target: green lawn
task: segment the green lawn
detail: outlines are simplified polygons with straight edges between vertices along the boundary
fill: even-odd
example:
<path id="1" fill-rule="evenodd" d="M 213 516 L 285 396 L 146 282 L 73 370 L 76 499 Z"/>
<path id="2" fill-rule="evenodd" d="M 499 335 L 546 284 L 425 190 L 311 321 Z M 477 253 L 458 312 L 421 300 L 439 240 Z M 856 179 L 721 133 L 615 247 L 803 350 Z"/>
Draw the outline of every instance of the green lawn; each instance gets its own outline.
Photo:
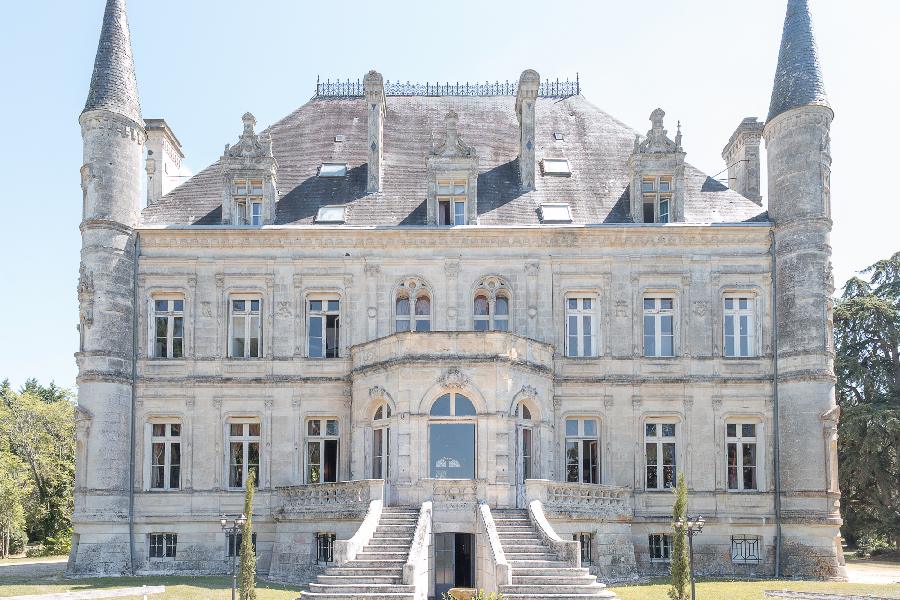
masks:
<path id="1" fill-rule="evenodd" d="M 174 577 L 102 578 L 64 581 L 36 584 L 34 580 L 28 581 L 18 580 L 11 578 L 0 578 L 0 598 L 9 596 L 109 588 L 124 588 L 145 585 L 166 585 L 166 593 L 148 596 L 148 600 L 230 600 L 231 579 L 227 577 Z M 269 583 L 261 581 L 257 584 L 258 600 L 294 600 L 299 597 L 299 588 Z"/>
<path id="2" fill-rule="evenodd" d="M 764 590 L 783 590 L 853 594 L 900 599 L 900 585 L 887 585 L 816 581 L 775 580 L 728 581 L 716 580 L 700 580 L 696 586 L 697 598 L 701 600 L 760 600 L 765 598 Z M 668 583 L 664 580 L 658 580 L 648 584 L 632 585 L 610 588 L 623 600 L 667 600 Z"/>

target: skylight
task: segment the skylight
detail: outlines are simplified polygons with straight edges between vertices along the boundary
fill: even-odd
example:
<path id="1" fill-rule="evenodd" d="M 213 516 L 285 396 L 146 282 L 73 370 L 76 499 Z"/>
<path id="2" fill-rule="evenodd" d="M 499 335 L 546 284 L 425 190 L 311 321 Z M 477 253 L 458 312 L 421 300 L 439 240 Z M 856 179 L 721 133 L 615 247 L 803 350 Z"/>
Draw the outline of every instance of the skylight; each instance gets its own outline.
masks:
<path id="1" fill-rule="evenodd" d="M 569 204 L 565 203 L 544 203 L 540 205 L 540 211 L 541 221 L 546 223 L 550 222 L 555 223 L 571 223 L 572 219 Z"/>
<path id="2" fill-rule="evenodd" d="M 334 138 L 334 141 L 337 142 L 344 142 L 345 140 L 345 135 L 343 134 L 336 134 Z"/>
<path id="3" fill-rule="evenodd" d="M 556 141 L 560 141 L 564 140 L 564 134 L 559 132 L 554 132 L 553 136 Z"/>
<path id="4" fill-rule="evenodd" d="M 318 212 L 316 218 L 316 223 L 345 223 L 345 214 L 346 210 L 344 206 L 323 206 L 318 209 Z"/>
<path id="5" fill-rule="evenodd" d="M 553 176 L 562 176 L 567 177 L 571 175 L 569 164 L 566 159 L 550 159 L 546 158 L 541 161 L 543 174 Z"/>
<path id="6" fill-rule="evenodd" d="M 348 167 L 346 163 L 322 163 L 319 169 L 319 177 L 342 177 L 346 176 Z"/>

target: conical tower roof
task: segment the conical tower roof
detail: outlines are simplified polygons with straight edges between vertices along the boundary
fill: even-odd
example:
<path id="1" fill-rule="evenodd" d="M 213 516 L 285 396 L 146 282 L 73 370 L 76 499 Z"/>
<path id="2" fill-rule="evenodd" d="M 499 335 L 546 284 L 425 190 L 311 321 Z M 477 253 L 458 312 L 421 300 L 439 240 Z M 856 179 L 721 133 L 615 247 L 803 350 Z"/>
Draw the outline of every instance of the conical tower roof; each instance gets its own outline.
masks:
<path id="1" fill-rule="evenodd" d="M 768 117 L 768 121 L 788 110 L 801 106 L 814 105 L 829 106 L 822 77 L 809 9 L 808 0 L 788 0 L 787 10 Z"/>
<path id="2" fill-rule="evenodd" d="M 125 0 L 107 0 L 99 43 L 89 92 L 84 111 L 99 109 L 110 111 L 132 119 L 137 123 L 142 124 L 140 105 L 129 30 L 126 12 Z"/>

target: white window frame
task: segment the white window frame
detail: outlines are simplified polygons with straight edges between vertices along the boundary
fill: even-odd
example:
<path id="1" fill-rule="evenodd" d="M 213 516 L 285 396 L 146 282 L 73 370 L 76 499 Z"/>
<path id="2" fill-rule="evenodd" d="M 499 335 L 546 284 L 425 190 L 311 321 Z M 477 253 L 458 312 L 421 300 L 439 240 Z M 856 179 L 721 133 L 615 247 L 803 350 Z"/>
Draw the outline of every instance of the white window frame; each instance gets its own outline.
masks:
<path id="1" fill-rule="evenodd" d="M 155 561 L 165 560 L 170 561 L 177 559 L 177 534 L 166 532 L 155 532 L 147 534 L 148 552 L 148 560 Z M 162 556 L 153 556 L 154 546 L 159 546 L 162 552 Z M 154 541 L 159 541 L 159 544 L 155 544 Z M 168 553 L 171 549 L 171 555 Z"/>
<path id="2" fill-rule="evenodd" d="M 566 482 L 583 483 L 601 485 L 603 476 L 601 444 L 600 446 L 600 421 L 599 417 L 587 415 L 567 415 L 563 424 L 565 436 L 563 450 L 564 465 L 563 470 Z M 594 442 L 596 449 L 596 481 L 585 481 L 584 474 L 586 456 L 584 449 L 584 442 Z M 568 451 L 570 442 L 575 443 L 578 450 L 577 465 L 577 481 L 569 480 L 569 460 Z M 577 421 L 577 430 L 574 434 L 569 432 L 569 421 Z M 587 432 L 586 422 L 593 422 L 595 430 L 594 436 Z"/>
<path id="3" fill-rule="evenodd" d="M 648 222 L 664 224 L 672 222 L 672 216 L 674 197 L 674 178 L 670 175 L 650 175 L 641 177 L 642 211 L 642 216 L 646 224 L 645 204 L 652 202 L 654 211 L 653 220 Z M 668 189 L 662 190 L 663 184 L 668 184 Z"/>
<path id="4" fill-rule="evenodd" d="M 151 297 L 150 302 L 149 337 L 149 357 L 156 359 L 182 359 L 185 355 L 186 331 L 184 314 L 185 299 L 183 295 L 177 294 L 162 294 Z M 157 348 L 157 319 L 166 319 L 166 345 L 165 356 L 161 356 Z M 181 336 L 175 336 L 175 325 L 177 319 L 181 319 Z M 179 355 L 175 356 L 176 340 L 180 340 L 181 350 Z M 158 303 L 165 302 L 167 307 L 163 310 L 159 310 Z M 179 302 L 182 309 L 177 309 Z"/>
<path id="5" fill-rule="evenodd" d="M 518 437 L 518 453 L 519 463 L 517 475 L 520 484 L 524 484 L 525 480 L 535 478 L 536 470 L 536 463 L 535 456 L 537 443 L 532 409 L 524 402 L 520 402 L 516 408 L 516 422 Z"/>
<path id="6" fill-rule="evenodd" d="M 728 358 L 750 358 L 758 356 L 756 328 L 756 295 L 751 292 L 730 292 L 723 295 L 722 304 L 723 309 L 722 332 L 722 356 Z M 730 316 L 732 320 L 732 348 L 733 352 L 729 355 L 729 347 L 728 320 Z M 746 336 L 740 333 L 740 322 L 741 318 L 746 318 L 747 324 Z M 746 337 L 747 341 L 747 353 L 742 353 L 741 348 L 741 340 Z M 745 308 L 739 307 L 742 301 L 746 302 Z M 732 306 L 728 308 L 730 302 Z"/>
<path id="7" fill-rule="evenodd" d="M 437 212 L 436 221 L 439 226 L 458 226 L 467 224 L 467 215 L 468 181 L 464 178 L 447 178 L 436 180 L 436 202 Z M 449 203 L 449 222 L 445 223 L 441 222 L 443 218 L 442 203 Z M 463 191 L 459 191 L 460 186 Z"/>
<path id="8" fill-rule="evenodd" d="M 428 467 L 427 477 L 435 479 L 445 479 L 440 477 L 432 477 L 431 471 L 432 467 L 431 426 L 445 424 L 469 424 L 473 425 L 474 436 L 473 461 L 474 459 L 472 481 L 477 480 L 480 472 L 479 465 L 479 456 L 478 407 L 468 394 L 458 390 L 449 390 L 435 398 L 429 408 L 428 417 L 427 458 Z M 449 394 L 449 415 L 432 415 L 435 405 L 445 394 Z M 456 402 L 458 396 L 461 396 L 472 405 L 474 415 L 457 415 Z M 445 480 L 452 480 L 450 477 Z"/>
<path id="9" fill-rule="evenodd" d="M 245 490 L 250 468 L 249 462 L 251 445 L 255 443 L 257 448 L 257 457 L 255 485 L 256 489 L 262 487 L 260 480 L 262 461 L 262 426 L 259 418 L 231 418 L 226 421 L 226 471 L 225 478 L 227 490 Z M 232 444 L 241 444 L 242 448 L 241 463 L 242 470 L 240 486 L 233 486 L 231 476 L 232 465 L 231 460 L 231 450 Z M 231 425 L 241 425 L 241 434 L 232 434 Z M 256 425 L 259 431 L 257 435 L 251 435 L 251 425 Z"/>
<path id="10" fill-rule="evenodd" d="M 228 296 L 228 358 L 237 359 L 263 358 L 263 298 L 258 294 L 233 294 Z M 235 339 L 243 339 L 243 351 L 241 356 L 235 356 Z M 239 317 L 243 317 L 243 332 L 235 331 L 235 319 Z M 251 341 L 255 332 L 257 343 L 257 351 L 255 355 L 251 352 Z M 244 310 L 238 310 L 235 306 L 235 302 L 244 302 Z M 254 317 L 257 321 L 257 326 L 254 331 L 252 324 Z M 253 302 L 257 302 L 257 311 L 253 309 Z M 242 334 L 239 338 L 235 334 Z"/>
<path id="11" fill-rule="evenodd" d="M 650 563 L 667 563 L 671 562 L 673 539 L 672 533 L 650 533 L 648 536 L 648 555 Z M 660 556 L 654 557 L 654 548 L 660 549 Z M 653 538 L 658 538 L 658 544 L 655 544 Z"/>
<path id="12" fill-rule="evenodd" d="M 571 177 L 571 168 L 568 160 L 564 158 L 552 158 L 548 157 L 541 160 L 541 167 L 542 175 L 544 176 Z"/>
<path id="13" fill-rule="evenodd" d="M 432 331 L 433 317 L 433 302 L 431 293 L 423 286 L 418 286 L 414 289 L 409 289 L 405 285 L 397 290 L 394 297 L 394 332 Z M 427 314 L 417 314 L 418 301 L 423 298 L 427 300 L 429 309 Z M 407 299 L 409 312 L 404 315 L 398 312 L 398 304 L 403 297 Z M 406 328 L 401 327 L 401 322 L 405 323 Z"/>
<path id="14" fill-rule="evenodd" d="M 566 357 L 573 358 L 587 358 L 599 356 L 598 320 L 598 312 L 599 300 L 595 294 L 570 293 L 565 296 L 565 345 Z M 583 323 L 586 318 L 590 318 L 590 331 L 585 334 L 587 330 Z M 585 343 L 589 338 L 591 345 L 589 351 L 585 351 Z M 584 308 L 585 300 L 590 302 L 589 308 Z M 575 317 L 575 326 L 573 331 L 571 319 Z M 576 302 L 573 309 L 572 301 Z"/>
<path id="15" fill-rule="evenodd" d="M 491 292 L 484 288 L 480 288 L 473 294 L 472 298 L 473 330 L 478 331 L 510 331 L 510 321 L 512 310 L 512 303 L 510 291 L 505 288 Z M 488 303 L 488 315 L 475 315 L 475 301 L 478 296 L 486 296 Z M 503 298 L 506 300 L 507 314 L 503 315 L 498 315 L 497 310 L 497 298 Z M 477 323 L 486 322 L 487 329 L 478 329 Z"/>
<path id="16" fill-rule="evenodd" d="M 572 223 L 571 209 L 568 203 L 559 202 L 553 203 L 542 203 L 540 206 L 540 215 L 542 223 Z"/>
<path id="17" fill-rule="evenodd" d="M 372 479 L 379 479 L 388 480 L 390 476 L 390 462 L 391 422 L 392 412 L 389 404 L 384 403 L 378 406 L 373 414 L 372 427 Z M 376 442 L 380 435 L 380 448 L 377 447 Z"/>
<path id="18" fill-rule="evenodd" d="M 182 442 L 184 429 L 182 423 L 177 420 L 159 420 L 149 421 L 149 446 L 147 460 L 149 464 L 148 480 L 146 484 L 147 489 L 153 491 L 162 491 L 181 490 L 184 476 L 184 446 Z M 178 478 L 178 485 L 173 486 L 171 481 L 172 457 L 172 447 L 174 443 L 178 445 L 179 462 L 177 466 L 179 471 Z M 163 467 L 163 486 L 153 486 L 153 474 L 156 467 Z M 158 465 L 154 461 L 155 457 L 154 448 L 158 444 L 163 444 L 163 463 Z M 158 427 L 163 427 L 163 434 L 159 435 L 153 430 Z M 178 434 L 172 434 L 172 426 L 178 426 Z"/>
<path id="19" fill-rule="evenodd" d="M 339 294 L 333 293 L 308 294 L 305 300 L 306 324 L 306 352 L 308 358 L 319 359 L 333 359 L 341 357 L 343 300 Z M 328 316 L 336 316 L 336 337 L 334 351 L 334 356 L 328 356 L 327 331 Z M 321 339 L 321 354 L 313 354 L 312 342 L 314 338 L 312 334 L 312 323 L 314 319 L 320 319 L 321 323 L 320 330 L 321 336 L 315 339 Z M 313 309 L 312 302 L 321 302 L 320 309 Z M 338 302 L 337 310 L 331 308 L 330 302 Z"/>
<path id="20" fill-rule="evenodd" d="M 304 422 L 304 482 L 308 484 L 314 484 L 333 483 L 341 481 L 341 447 L 340 435 L 342 427 L 340 420 L 335 416 L 326 416 L 314 415 L 306 418 Z M 324 480 L 325 445 L 327 441 L 334 441 L 336 449 L 334 471 L 334 482 Z M 318 445 L 319 463 L 313 463 L 310 459 L 310 447 L 314 444 Z M 318 481 L 312 481 L 310 468 L 317 464 L 319 468 Z M 315 421 L 319 422 L 319 434 L 311 433 L 311 424 Z M 334 433 L 329 432 L 328 427 L 329 422 L 333 422 L 335 426 Z"/>
<path id="21" fill-rule="evenodd" d="M 644 469 L 643 477 L 644 489 L 648 491 L 668 491 L 676 487 L 680 467 L 679 452 L 679 429 L 681 425 L 681 421 L 674 418 L 654 418 L 645 420 L 642 424 L 643 439 Z M 672 454 L 674 463 L 668 464 L 664 462 L 664 446 L 670 444 L 674 447 Z M 665 482 L 665 469 L 668 465 L 674 469 L 671 485 L 667 486 Z M 655 450 L 656 464 L 652 466 L 649 462 L 650 457 L 647 450 L 649 445 L 653 445 Z M 656 469 L 656 487 L 650 487 L 649 474 L 651 466 Z M 673 435 L 664 435 L 664 426 L 673 426 Z M 654 426 L 654 433 L 650 433 L 648 426 Z"/>
<path id="22" fill-rule="evenodd" d="M 676 310 L 678 298 L 672 293 L 659 293 L 643 295 L 641 302 L 643 307 L 642 330 L 643 357 L 648 358 L 671 358 L 676 356 L 677 352 L 676 344 L 677 338 L 677 315 Z M 648 336 L 646 324 L 648 316 L 653 318 L 654 329 L 653 333 L 654 345 L 654 354 L 648 354 L 647 341 Z M 662 324 L 665 317 L 671 317 L 672 329 L 671 336 L 662 334 Z M 671 337 L 672 354 L 662 354 L 662 341 L 664 337 Z M 663 308 L 663 301 L 671 301 L 671 308 Z M 648 308 L 646 304 L 648 300 L 653 300 L 653 306 Z"/>
<path id="23" fill-rule="evenodd" d="M 332 223 L 337 224 L 344 223 L 346 219 L 346 206 L 322 206 L 318 209 L 315 221 L 317 223 Z"/>
<path id="24" fill-rule="evenodd" d="M 261 179 L 251 177 L 234 179 L 232 183 L 233 189 L 232 197 L 235 214 L 236 225 L 257 226 L 262 226 L 263 198 L 265 182 Z M 259 182 L 259 188 L 254 188 L 254 182 Z"/>
<path id="25" fill-rule="evenodd" d="M 758 420 L 750 419 L 732 418 L 725 421 L 725 486 L 727 491 L 732 493 L 751 492 L 756 492 L 760 490 L 761 482 L 761 424 Z M 754 469 L 755 487 L 745 487 L 743 478 L 745 466 L 743 452 L 745 444 L 754 446 L 755 465 L 745 467 Z M 731 444 L 735 444 L 736 456 L 736 463 L 733 468 L 729 463 L 729 448 Z M 732 468 L 736 469 L 736 487 L 731 487 L 729 479 L 729 472 Z M 754 435 L 744 435 L 743 430 L 745 426 L 753 426 Z M 735 435 L 729 435 L 728 430 L 730 426 L 734 426 Z"/>
<path id="26" fill-rule="evenodd" d="M 348 173 L 349 168 L 347 163 L 325 162 L 320 165 L 318 172 L 318 176 L 324 178 L 338 178 L 345 177 Z"/>

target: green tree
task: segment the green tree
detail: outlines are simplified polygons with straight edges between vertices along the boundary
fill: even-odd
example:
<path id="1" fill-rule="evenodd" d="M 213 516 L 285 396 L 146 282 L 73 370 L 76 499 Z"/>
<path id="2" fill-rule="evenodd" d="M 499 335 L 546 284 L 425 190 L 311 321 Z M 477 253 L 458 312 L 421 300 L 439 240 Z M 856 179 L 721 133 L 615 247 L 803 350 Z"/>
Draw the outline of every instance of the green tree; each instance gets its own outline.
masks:
<path id="1" fill-rule="evenodd" d="M 687 600 L 690 595 L 690 578 L 686 528 L 677 526 L 678 522 L 685 522 L 687 517 L 687 488 L 684 475 L 682 472 L 678 477 L 677 485 L 675 491 L 675 501 L 672 514 L 673 524 L 673 530 L 672 553 L 670 559 L 670 566 L 671 584 L 668 593 L 670 600 Z"/>
<path id="2" fill-rule="evenodd" d="M 28 536 L 30 540 L 37 541 L 67 536 L 71 528 L 73 496 L 75 440 L 74 429 L 74 405 L 70 400 L 70 394 L 54 386 L 44 388 L 32 380 L 21 392 L 14 392 L 5 382 L 0 387 L 0 448 L 17 458 L 24 466 L 28 481 L 26 497 L 23 502 Z"/>
<path id="3" fill-rule="evenodd" d="M 251 468 L 248 472 L 246 484 L 244 507 L 245 522 L 242 528 L 242 536 L 240 552 L 240 561 L 238 577 L 239 594 L 240 600 L 256 600 L 255 578 L 256 574 L 256 556 L 252 541 L 252 522 L 253 502 L 256 474 Z"/>
<path id="4" fill-rule="evenodd" d="M 24 502 L 26 497 L 27 485 L 24 466 L 18 458 L 6 451 L 0 449 L 0 558 L 6 558 L 13 552 L 19 551 L 26 540 L 25 527 L 25 515 Z"/>
<path id="5" fill-rule="evenodd" d="M 900 456 L 900 315 L 900 251 L 889 258 L 878 262 L 863 271 L 870 280 L 854 277 L 848 281 L 834 310 L 837 389 L 837 401 L 841 408 L 838 444 L 845 536 L 853 543 L 863 536 L 889 538 L 900 553 Z"/>

